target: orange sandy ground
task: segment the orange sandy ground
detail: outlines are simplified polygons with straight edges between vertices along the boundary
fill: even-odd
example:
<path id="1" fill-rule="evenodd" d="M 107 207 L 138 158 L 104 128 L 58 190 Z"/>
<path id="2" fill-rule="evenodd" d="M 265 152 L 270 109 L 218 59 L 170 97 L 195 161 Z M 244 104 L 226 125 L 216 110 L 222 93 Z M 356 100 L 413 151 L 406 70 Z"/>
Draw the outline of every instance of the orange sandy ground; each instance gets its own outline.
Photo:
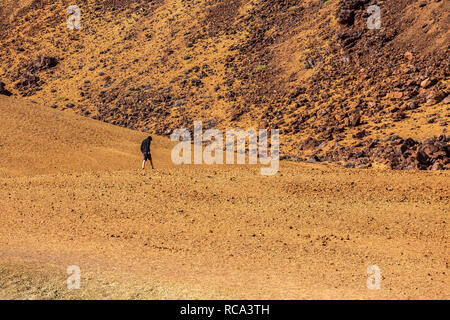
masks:
<path id="1" fill-rule="evenodd" d="M 10 98 L 0 98 L 0 299 L 72 299 L 76 298 L 175 299 L 314 299 L 379 299 L 450 299 L 449 262 L 449 174 L 445 172 L 420 172 L 342 169 L 331 165 L 297 164 L 283 161 L 277 176 L 260 176 L 258 166 L 173 166 L 170 161 L 170 143 L 164 138 L 155 137 L 153 149 L 156 170 L 139 170 L 140 162 L 139 145 L 145 134 L 113 126 Z M 82 271 L 81 290 L 68 291 L 66 284 L 68 265 L 78 265 Z M 379 265 L 382 277 L 380 290 L 369 290 L 366 286 L 368 265 Z"/>

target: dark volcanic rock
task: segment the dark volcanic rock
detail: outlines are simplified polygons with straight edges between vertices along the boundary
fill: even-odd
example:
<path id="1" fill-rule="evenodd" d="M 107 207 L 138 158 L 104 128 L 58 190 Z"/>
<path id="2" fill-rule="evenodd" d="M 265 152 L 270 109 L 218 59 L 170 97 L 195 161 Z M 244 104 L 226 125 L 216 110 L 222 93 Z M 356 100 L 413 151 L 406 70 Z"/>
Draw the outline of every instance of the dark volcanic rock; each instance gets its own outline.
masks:
<path id="1" fill-rule="evenodd" d="M 315 139 L 310 137 L 311 138 L 308 138 L 301 143 L 300 148 L 302 150 L 308 150 L 313 149 L 320 145 L 320 142 Z"/>
<path id="2" fill-rule="evenodd" d="M 357 10 L 359 10 L 364 7 L 365 4 L 369 2 L 369 0 L 341 0 L 338 5 L 338 15 L 337 13 L 338 21 L 339 23 L 344 25 L 351 26 L 354 24 L 355 15 Z"/>
<path id="3" fill-rule="evenodd" d="M 55 67 L 58 63 L 58 61 L 55 57 L 43 56 L 37 56 L 30 62 L 29 67 L 30 71 L 36 72 L 48 69 Z"/>
<path id="4" fill-rule="evenodd" d="M 39 81 L 39 77 L 30 72 L 26 72 L 20 76 L 19 80 L 16 84 L 16 88 L 22 91 L 24 91 L 37 88 L 38 86 Z"/>
<path id="5" fill-rule="evenodd" d="M 410 138 L 404 139 L 396 135 L 392 135 L 382 143 L 374 140 L 368 140 L 365 142 L 361 142 L 349 147 L 342 147 L 326 152 L 324 159 L 327 161 L 355 160 L 359 164 L 366 164 L 372 161 L 378 161 L 385 162 L 391 169 L 406 170 L 443 170 L 450 169 L 450 137 L 442 136 L 429 139 L 421 143 Z"/>
<path id="6" fill-rule="evenodd" d="M 0 81 L 0 95 L 12 96 L 11 95 L 13 94 L 5 88 L 5 83 L 4 83 Z"/>

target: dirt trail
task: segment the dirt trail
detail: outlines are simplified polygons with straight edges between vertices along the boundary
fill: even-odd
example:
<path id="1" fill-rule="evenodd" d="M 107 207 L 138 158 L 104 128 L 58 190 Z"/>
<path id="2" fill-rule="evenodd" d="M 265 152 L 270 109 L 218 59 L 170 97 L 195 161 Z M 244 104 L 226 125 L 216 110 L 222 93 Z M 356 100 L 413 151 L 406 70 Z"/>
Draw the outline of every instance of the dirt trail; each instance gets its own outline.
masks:
<path id="1" fill-rule="evenodd" d="M 282 162 L 279 173 L 272 177 L 261 176 L 256 166 L 172 166 L 168 160 L 169 149 L 162 146 L 167 141 L 156 137 L 154 152 L 158 169 L 144 172 L 138 170 L 140 159 L 137 149 L 144 134 L 11 99 L 5 99 L 0 102 L 0 172 L 4 172 L 0 182 L 0 298 L 30 299 L 113 298 L 155 299 L 202 298 L 274 298 L 278 299 L 323 298 L 373 299 L 420 298 L 450 299 L 449 264 L 449 174 L 445 172 L 346 170 L 331 166 Z M 78 264 L 82 272 L 82 290 L 69 291 L 66 286 L 66 267 Z M 368 265 L 379 265 L 382 277 L 380 290 L 369 290 L 366 286 Z M 104 141 L 113 141 L 110 147 Z"/>

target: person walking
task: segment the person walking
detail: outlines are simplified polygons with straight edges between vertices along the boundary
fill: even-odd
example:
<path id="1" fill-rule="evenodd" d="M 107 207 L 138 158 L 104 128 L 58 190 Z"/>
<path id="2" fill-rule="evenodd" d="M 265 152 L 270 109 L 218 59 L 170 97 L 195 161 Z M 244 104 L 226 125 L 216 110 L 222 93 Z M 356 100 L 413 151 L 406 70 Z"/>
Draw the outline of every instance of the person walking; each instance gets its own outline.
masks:
<path id="1" fill-rule="evenodd" d="M 146 161 L 149 160 L 153 170 L 154 168 L 150 149 L 151 145 L 152 138 L 153 137 L 149 136 L 144 140 L 142 142 L 141 147 L 141 151 L 143 155 L 143 159 L 142 168 L 144 171 Z"/>

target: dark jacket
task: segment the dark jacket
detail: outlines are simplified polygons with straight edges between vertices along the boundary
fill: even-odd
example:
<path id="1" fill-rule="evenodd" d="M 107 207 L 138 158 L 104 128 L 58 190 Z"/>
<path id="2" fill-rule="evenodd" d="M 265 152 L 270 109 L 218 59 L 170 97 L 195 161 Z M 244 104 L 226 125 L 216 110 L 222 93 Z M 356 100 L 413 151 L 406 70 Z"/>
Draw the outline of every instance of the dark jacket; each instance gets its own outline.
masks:
<path id="1" fill-rule="evenodd" d="M 149 138 L 148 138 L 144 140 L 141 145 L 141 152 L 144 153 L 150 153 L 150 148 L 151 142 Z"/>

